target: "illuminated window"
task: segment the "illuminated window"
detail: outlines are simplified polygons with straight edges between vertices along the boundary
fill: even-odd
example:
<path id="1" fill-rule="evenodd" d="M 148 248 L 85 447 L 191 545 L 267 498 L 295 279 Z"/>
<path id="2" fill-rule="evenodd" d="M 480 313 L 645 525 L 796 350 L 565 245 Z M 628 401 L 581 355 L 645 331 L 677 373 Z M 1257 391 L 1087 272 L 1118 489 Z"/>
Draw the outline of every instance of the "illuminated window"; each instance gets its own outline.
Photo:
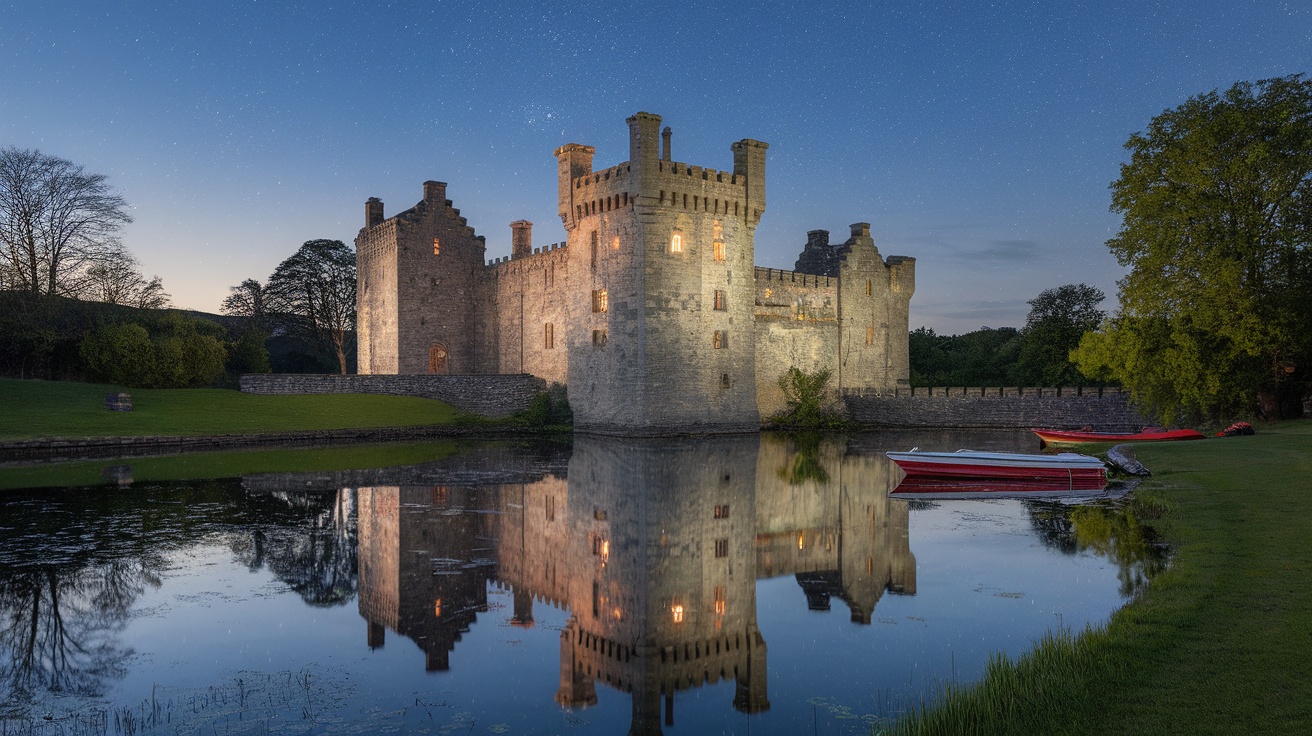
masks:
<path id="1" fill-rule="evenodd" d="M 797 539 L 798 550 L 804 550 L 804 538 L 803 533 L 799 532 Z"/>
<path id="2" fill-rule="evenodd" d="M 674 623 L 682 623 L 684 619 L 684 607 L 680 604 L 676 604 L 672 606 L 672 617 Z"/>
<path id="3" fill-rule="evenodd" d="M 546 323 L 544 326 L 544 347 L 547 349 L 554 349 L 554 327 L 553 323 Z"/>
<path id="4" fill-rule="evenodd" d="M 715 541 L 715 557 L 720 558 L 727 557 L 728 553 L 729 545 L 728 539 L 719 539 Z"/>
<path id="5" fill-rule="evenodd" d="M 713 349 L 722 349 L 727 347 L 727 332 L 717 330 L 713 334 Z"/>
<path id="6" fill-rule="evenodd" d="M 606 289 L 592 291 L 592 311 L 595 313 L 603 313 L 607 311 L 608 307 L 608 294 Z"/>
<path id="7" fill-rule="evenodd" d="M 619 250 L 621 242 L 621 238 L 617 235 L 613 237 L 612 246 L 612 250 Z"/>
<path id="8" fill-rule="evenodd" d="M 714 261 L 725 261 L 725 245 L 723 241 L 718 240 L 713 243 Z"/>
<path id="9" fill-rule="evenodd" d="M 729 505 L 716 505 L 714 508 L 714 518 L 719 519 L 724 519 L 729 517 Z"/>
<path id="10" fill-rule="evenodd" d="M 683 253 L 683 241 L 681 233 L 673 233 L 670 243 L 670 253 Z"/>
<path id="11" fill-rule="evenodd" d="M 440 618 L 442 614 L 442 598 L 436 598 L 434 605 L 434 614 L 435 618 Z"/>
<path id="12" fill-rule="evenodd" d="M 716 615 L 724 615 L 726 610 L 725 596 L 723 586 L 716 586 L 714 590 L 714 611 Z"/>
<path id="13" fill-rule="evenodd" d="M 435 237 L 433 241 L 433 251 L 434 255 L 440 255 L 440 238 Z"/>
<path id="14" fill-rule="evenodd" d="M 714 310 L 723 311 L 727 309 L 725 290 L 715 290 L 714 295 Z"/>
<path id="15" fill-rule="evenodd" d="M 592 344 L 596 347 L 605 347 L 607 340 L 607 330 L 593 330 L 592 335 Z"/>
<path id="16" fill-rule="evenodd" d="M 870 279 L 867 279 L 865 285 L 865 292 L 867 296 L 872 296 L 872 283 Z"/>
<path id="17" fill-rule="evenodd" d="M 866 331 L 866 345 L 873 345 L 873 327 L 868 327 Z"/>

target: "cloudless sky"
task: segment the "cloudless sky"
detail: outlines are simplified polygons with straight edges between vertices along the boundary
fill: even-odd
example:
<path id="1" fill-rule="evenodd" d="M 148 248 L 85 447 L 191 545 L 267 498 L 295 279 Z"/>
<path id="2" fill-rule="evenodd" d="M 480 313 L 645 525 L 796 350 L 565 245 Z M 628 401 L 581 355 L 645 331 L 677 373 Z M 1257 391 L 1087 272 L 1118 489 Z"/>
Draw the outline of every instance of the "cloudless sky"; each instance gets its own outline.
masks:
<path id="1" fill-rule="evenodd" d="M 810 229 L 826 229 L 841 243 L 851 223 L 869 221 L 881 254 L 918 258 L 911 322 L 948 333 L 1024 323 L 1028 301 L 1045 288 L 1082 281 L 1103 288 L 1113 309 L 1120 269 L 1103 244 L 1120 226 L 1107 205 L 1129 135 L 1189 97 L 1238 82 L 1312 71 L 1312 2 L 1271 0 L 956 2 L 453 2 L 442 0 L 375 2 L 0 0 L 0 145 L 40 149 L 104 174 L 132 206 L 134 221 L 122 235 L 148 275 L 160 275 L 177 306 L 215 312 L 232 284 L 266 277 L 305 240 L 324 237 L 352 243 L 363 222 L 365 198 L 379 196 L 389 217 L 421 200 L 424 179 L 448 181 L 448 196 L 487 241 L 489 258 L 510 254 L 510 221 L 531 219 L 535 245 L 565 240 L 556 209 L 554 148 L 571 141 L 595 146 L 597 169 L 628 159 L 626 118 L 639 110 L 660 114 L 673 130 L 673 159 L 711 168 L 732 169 L 731 143 L 744 137 L 767 141 L 767 211 L 756 234 L 757 265 L 791 269 Z"/>

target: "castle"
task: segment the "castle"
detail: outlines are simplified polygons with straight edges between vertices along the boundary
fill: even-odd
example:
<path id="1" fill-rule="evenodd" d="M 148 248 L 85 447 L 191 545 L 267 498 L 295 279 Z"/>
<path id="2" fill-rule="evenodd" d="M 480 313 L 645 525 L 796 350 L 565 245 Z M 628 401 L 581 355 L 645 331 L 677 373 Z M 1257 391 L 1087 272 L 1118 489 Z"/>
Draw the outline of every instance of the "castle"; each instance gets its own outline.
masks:
<path id="1" fill-rule="evenodd" d="M 558 210 L 568 236 L 565 243 L 533 248 L 530 221 L 512 222 L 512 256 L 485 262 L 485 243 L 446 197 L 446 183 L 425 181 L 423 199 L 411 209 L 387 219 L 377 197 L 366 201 L 366 223 L 356 239 L 358 282 L 358 361 L 360 374 L 530 374 L 567 385 L 577 429 L 601 433 L 644 434 L 751 431 L 784 404 L 777 379 L 791 367 L 832 370 L 832 385 L 841 391 L 890 388 L 908 383 L 908 302 L 914 290 L 914 258 L 879 255 L 866 222 L 854 224 L 848 241 L 833 247 L 825 230 L 812 231 L 793 271 L 754 267 L 754 231 L 766 206 L 765 143 L 747 138 L 732 144 L 733 171 L 719 171 L 672 161 L 670 128 L 660 129 L 661 117 L 641 111 L 629 119 L 629 161 L 594 172 L 594 147 L 571 143 L 558 148 Z"/>

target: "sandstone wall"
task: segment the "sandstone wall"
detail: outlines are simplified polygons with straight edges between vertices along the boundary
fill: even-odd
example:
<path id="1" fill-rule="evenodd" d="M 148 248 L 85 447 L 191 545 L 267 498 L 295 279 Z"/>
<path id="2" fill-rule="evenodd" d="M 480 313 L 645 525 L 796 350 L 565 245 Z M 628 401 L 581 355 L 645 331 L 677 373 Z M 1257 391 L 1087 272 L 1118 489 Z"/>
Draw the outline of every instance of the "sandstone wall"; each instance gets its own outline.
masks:
<path id="1" fill-rule="evenodd" d="M 850 418 L 868 425 L 891 427 L 960 428 L 1075 428 L 1091 426 L 1100 431 L 1135 431 L 1150 423 L 1129 404 L 1129 394 L 1116 389 L 957 387 L 953 388 L 908 388 L 889 391 L 849 391 L 844 393 L 843 400 Z"/>
<path id="2" fill-rule="evenodd" d="M 439 399 L 461 410 L 492 417 L 508 416 L 527 407 L 535 395 L 547 387 L 541 378 L 525 374 L 483 376 L 410 374 L 388 375 L 274 374 L 244 374 L 240 380 L 241 391 L 254 394 L 315 394 L 348 393 L 400 395 Z"/>
<path id="3" fill-rule="evenodd" d="M 568 353 L 566 339 L 569 310 L 569 293 L 572 288 L 567 247 L 562 243 L 535 250 L 532 254 L 511 259 L 497 259 L 484 270 L 494 303 L 486 312 L 482 333 L 491 337 L 484 341 L 485 356 L 481 365 L 485 373 L 528 373 L 542 378 L 551 383 L 566 383 L 568 378 Z"/>

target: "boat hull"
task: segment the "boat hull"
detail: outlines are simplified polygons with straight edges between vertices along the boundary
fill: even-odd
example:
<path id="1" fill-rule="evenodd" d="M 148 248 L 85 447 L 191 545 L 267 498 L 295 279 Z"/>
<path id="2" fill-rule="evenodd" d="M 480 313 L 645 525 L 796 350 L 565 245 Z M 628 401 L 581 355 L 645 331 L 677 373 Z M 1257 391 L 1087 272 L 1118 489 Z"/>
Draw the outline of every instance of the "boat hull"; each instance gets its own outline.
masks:
<path id="1" fill-rule="evenodd" d="M 1206 438 L 1203 434 L 1191 429 L 1169 430 L 1158 432 L 1120 433 L 1105 433 L 1068 430 L 1030 429 L 1038 437 L 1044 445 L 1067 445 L 1082 444 L 1189 440 Z"/>

